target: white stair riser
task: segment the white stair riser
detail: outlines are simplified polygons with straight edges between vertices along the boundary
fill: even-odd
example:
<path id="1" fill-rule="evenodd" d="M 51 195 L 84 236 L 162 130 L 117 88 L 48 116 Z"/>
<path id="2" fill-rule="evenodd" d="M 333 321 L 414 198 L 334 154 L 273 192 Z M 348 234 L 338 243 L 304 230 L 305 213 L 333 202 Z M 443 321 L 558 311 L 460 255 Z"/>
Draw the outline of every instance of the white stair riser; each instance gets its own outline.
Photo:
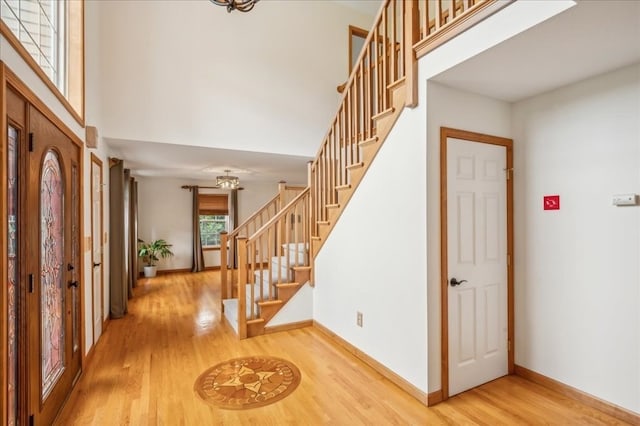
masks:
<path id="1" fill-rule="evenodd" d="M 277 265 L 271 269 L 271 277 L 269 274 L 269 270 L 267 269 L 261 270 L 254 273 L 255 278 L 255 282 L 258 283 L 262 281 L 266 284 L 272 282 L 290 282 L 291 274 L 289 270 L 285 268 L 280 268 L 280 274 L 278 275 Z M 277 279 L 280 278 L 280 281 Z"/>
<path id="2" fill-rule="evenodd" d="M 300 252 L 296 253 L 294 252 L 290 252 L 288 258 L 286 252 L 284 256 L 276 257 L 271 257 L 272 268 L 277 266 L 279 261 L 281 267 L 305 266 L 307 258 L 305 253 Z"/>
<path id="3" fill-rule="evenodd" d="M 288 244 L 283 244 L 282 247 L 283 250 L 288 250 L 292 252 L 296 251 L 302 253 L 308 251 L 308 244 L 302 243 L 290 243 Z"/>

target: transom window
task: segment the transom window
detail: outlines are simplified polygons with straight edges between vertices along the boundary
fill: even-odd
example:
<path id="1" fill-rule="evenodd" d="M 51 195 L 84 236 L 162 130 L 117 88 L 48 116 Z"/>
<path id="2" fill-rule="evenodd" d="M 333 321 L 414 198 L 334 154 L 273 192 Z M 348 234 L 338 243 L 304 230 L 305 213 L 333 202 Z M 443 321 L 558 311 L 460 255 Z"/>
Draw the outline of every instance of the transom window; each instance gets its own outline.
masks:
<path id="1" fill-rule="evenodd" d="M 67 2 L 56 0 L 0 0 L 0 17 L 62 94 L 66 94 L 65 80 L 65 66 L 66 44 L 65 40 L 66 6 Z"/>

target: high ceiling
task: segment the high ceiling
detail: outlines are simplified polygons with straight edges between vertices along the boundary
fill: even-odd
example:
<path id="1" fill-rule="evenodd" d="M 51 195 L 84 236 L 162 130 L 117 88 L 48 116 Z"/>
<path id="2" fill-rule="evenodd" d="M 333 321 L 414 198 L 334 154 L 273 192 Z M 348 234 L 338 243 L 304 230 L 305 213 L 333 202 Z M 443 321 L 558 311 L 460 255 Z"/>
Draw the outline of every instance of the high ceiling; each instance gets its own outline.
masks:
<path id="1" fill-rule="evenodd" d="M 230 174 L 237 175 L 243 183 L 252 181 L 302 183 L 307 182 L 307 162 L 312 159 L 305 156 L 310 150 L 298 150 L 297 155 L 281 155 L 267 152 L 283 152 L 280 146 L 270 146 L 265 141 L 281 142 L 285 138 L 298 147 L 308 143 L 313 147 L 312 152 L 321 144 L 321 134 L 329 125 L 329 120 L 324 117 L 322 100 L 316 98 L 316 104 L 299 99 L 295 111 L 312 111 L 311 120 L 319 129 L 317 140 L 299 140 L 300 132 L 295 133 L 296 128 L 286 129 L 292 119 L 292 111 L 284 109 L 282 122 L 275 122 L 261 110 L 256 112 L 250 104 L 225 105 L 225 114 L 235 114 L 217 127 L 228 125 L 238 114 L 246 113 L 249 118 L 260 116 L 258 121 L 248 119 L 244 125 L 235 129 L 239 139 L 250 130 L 252 135 L 262 134 L 261 144 L 255 144 L 262 152 L 251 151 L 244 147 L 239 150 L 206 147 L 194 140 L 193 144 L 181 143 L 180 138 L 167 137 L 132 131 L 114 131 L 112 123 L 102 124 L 110 130 L 105 132 L 103 140 L 108 147 L 110 155 L 123 159 L 125 165 L 135 175 L 180 178 L 192 180 L 212 181 L 226 170 L 231 170 Z M 224 19 L 225 24 L 236 22 L 238 32 L 251 19 L 263 18 L 285 6 L 288 12 L 293 13 L 301 8 L 304 2 L 289 5 L 289 1 L 268 3 L 258 4 L 255 10 L 245 15 L 227 15 L 223 10 L 207 9 L 215 19 Z M 335 11 L 345 17 L 358 15 L 373 18 L 381 5 L 381 0 L 331 0 L 337 6 Z M 261 91 L 268 94 L 272 103 L 271 109 L 276 109 L 284 100 L 282 95 L 276 99 L 276 82 L 265 74 L 265 69 L 258 72 L 245 88 L 246 93 L 257 93 L 252 88 L 258 78 L 267 79 Z M 207 107 L 197 104 L 205 110 L 193 114 L 192 120 L 211 120 L 211 111 L 207 112 L 206 108 L 217 111 L 221 106 L 215 106 L 216 99 L 212 99 Z M 109 120 L 117 120 L 117 115 L 125 110 L 116 105 L 116 111 L 108 110 L 102 111 Z M 344 33 L 335 31 L 332 37 L 346 43 L 348 26 L 344 25 Z M 340 96 L 337 92 L 325 92 L 331 100 L 337 102 Z M 127 102 L 157 102 L 142 98 L 128 98 Z M 227 139 L 207 134 L 208 138 L 229 144 Z M 113 91 L 126 90 L 115 84 L 115 90 L 105 89 L 111 96 Z M 210 46 L 208 54 L 212 52 L 220 47 L 215 43 Z M 341 76 L 326 87 L 336 87 Z M 255 54 L 258 59 L 267 53 L 258 50 Z M 198 125 L 191 123 L 185 130 L 194 130 Z M 310 125 L 298 120 L 297 127 Z M 308 91 L 304 96 L 314 96 L 314 91 Z M 187 132 L 183 139 L 193 140 Z M 283 66 L 291 68 L 291 63 L 287 64 L 283 61 Z M 134 124 L 133 130 L 144 128 Z M 328 68 L 321 75 L 330 75 Z M 103 72 L 110 76 L 115 75 L 107 70 Z M 300 84 L 308 84 L 307 80 L 302 79 Z M 225 86 L 233 86 L 230 79 Z M 295 59 L 293 63 L 299 63 L 301 59 Z M 311 74 L 308 78 L 315 78 L 316 74 Z M 144 122 L 144 116 L 136 118 Z M 162 127 L 163 122 L 159 122 L 157 128 Z M 112 14 L 116 13 L 113 8 L 109 8 Z M 294 84 L 292 90 L 299 92 Z M 310 32 L 306 37 L 314 38 Z M 274 127 L 278 127 L 278 132 L 274 133 Z M 120 51 L 116 44 L 113 49 Z M 135 84 L 148 84 L 144 81 Z M 192 60 L 190 66 L 196 66 Z M 193 24 L 197 30 L 199 25 Z M 129 118 L 136 114 L 128 114 Z M 265 91 L 268 85 L 270 91 Z"/>
<path id="2" fill-rule="evenodd" d="M 640 1 L 581 1 L 566 11 L 435 77 L 436 82 L 509 102 L 514 102 L 627 65 L 640 62 Z M 177 177 L 209 181 L 229 169 L 243 181 L 286 181 L 292 183 L 306 183 L 307 163 L 312 158 L 306 157 L 148 142 L 113 139 L 105 139 L 113 155 L 125 159 L 125 165 L 139 175 Z M 380 1 L 361 1 L 339 1 L 344 6 L 374 14 Z M 601 30 L 604 21 L 616 24 L 606 26 L 606 31 Z"/>

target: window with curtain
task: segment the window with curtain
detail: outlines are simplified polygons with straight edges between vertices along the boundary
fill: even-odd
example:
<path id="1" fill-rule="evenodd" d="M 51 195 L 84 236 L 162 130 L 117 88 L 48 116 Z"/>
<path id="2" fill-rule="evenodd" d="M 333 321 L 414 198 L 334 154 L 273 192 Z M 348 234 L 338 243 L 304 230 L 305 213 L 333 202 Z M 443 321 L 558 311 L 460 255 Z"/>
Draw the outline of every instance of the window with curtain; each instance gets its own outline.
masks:
<path id="1" fill-rule="evenodd" d="M 228 196 L 225 194 L 199 194 L 199 220 L 201 243 L 203 248 L 211 248 L 220 246 L 220 233 L 229 229 L 229 207 Z"/>

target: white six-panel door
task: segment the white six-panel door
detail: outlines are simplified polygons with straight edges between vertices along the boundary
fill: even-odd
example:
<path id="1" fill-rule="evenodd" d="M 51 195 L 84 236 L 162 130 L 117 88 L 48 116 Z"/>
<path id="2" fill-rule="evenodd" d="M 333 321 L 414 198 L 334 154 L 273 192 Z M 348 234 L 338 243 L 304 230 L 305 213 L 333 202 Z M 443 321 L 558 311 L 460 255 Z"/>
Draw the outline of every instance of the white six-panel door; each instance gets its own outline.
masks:
<path id="1" fill-rule="evenodd" d="M 453 395 L 508 374 L 507 263 L 506 148 L 501 146 L 447 138 L 447 205 L 448 319 L 449 347 L 448 351 L 449 379 L 449 396 Z"/>

